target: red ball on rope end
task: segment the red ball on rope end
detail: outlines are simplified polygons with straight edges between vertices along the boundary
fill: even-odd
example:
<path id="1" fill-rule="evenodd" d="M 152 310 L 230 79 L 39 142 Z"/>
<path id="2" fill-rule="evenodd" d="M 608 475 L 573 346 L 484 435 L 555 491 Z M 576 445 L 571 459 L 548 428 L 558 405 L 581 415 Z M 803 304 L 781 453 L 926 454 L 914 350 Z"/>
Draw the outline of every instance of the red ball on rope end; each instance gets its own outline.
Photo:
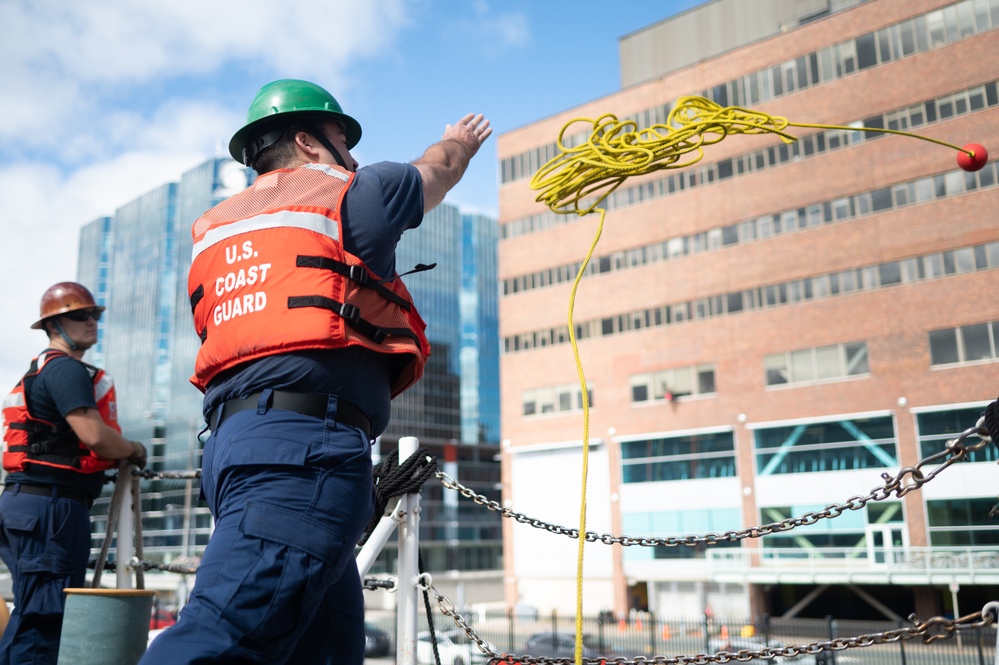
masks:
<path id="1" fill-rule="evenodd" d="M 988 152 L 982 145 L 973 143 L 963 146 L 963 150 L 974 154 L 970 155 L 963 151 L 958 153 L 957 162 L 961 169 L 971 172 L 977 171 L 984 167 L 988 160 Z"/>

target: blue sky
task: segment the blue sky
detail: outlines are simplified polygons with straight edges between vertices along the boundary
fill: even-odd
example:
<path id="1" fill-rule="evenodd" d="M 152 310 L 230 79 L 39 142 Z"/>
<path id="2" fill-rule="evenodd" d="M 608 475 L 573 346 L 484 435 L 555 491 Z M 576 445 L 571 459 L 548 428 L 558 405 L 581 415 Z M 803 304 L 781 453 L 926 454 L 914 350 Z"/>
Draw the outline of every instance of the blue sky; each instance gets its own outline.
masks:
<path id="1" fill-rule="evenodd" d="M 0 383 L 11 387 L 46 340 L 28 326 L 36 319 L 39 296 L 53 282 L 75 278 L 79 228 L 221 152 L 244 119 L 247 106 L 261 85 L 278 78 L 305 78 L 325 86 L 363 127 L 363 137 L 352 154 L 362 164 L 385 160 L 411 161 L 440 136 L 446 124 L 469 112 L 485 113 L 499 134 L 616 91 L 620 87 L 618 40 L 624 35 L 699 4 L 698 0 L 636 0 L 619 5 L 588 0 L 302 0 L 288 3 L 240 0 L 150 2 L 146 0 L 0 0 L 0 110 L 0 273 L 7 319 L 0 348 Z M 448 200 L 470 211 L 497 214 L 496 142 L 489 140 Z"/>

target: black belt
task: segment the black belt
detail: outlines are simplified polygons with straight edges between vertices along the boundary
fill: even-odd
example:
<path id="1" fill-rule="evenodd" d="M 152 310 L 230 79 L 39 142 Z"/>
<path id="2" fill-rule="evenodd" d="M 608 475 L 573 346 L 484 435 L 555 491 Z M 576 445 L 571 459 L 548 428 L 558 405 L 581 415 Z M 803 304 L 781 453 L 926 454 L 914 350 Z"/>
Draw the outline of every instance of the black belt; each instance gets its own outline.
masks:
<path id="1" fill-rule="evenodd" d="M 321 394 L 272 391 L 271 397 L 267 405 L 270 408 L 294 411 L 301 414 L 322 418 L 326 417 L 329 396 Z M 356 406 L 342 399 L 338 399 L 335 420 L 340 423 L 361 429 L 370 440 L 372 424 L 369 417 Z M 245 398 L 226 401 L 217 410 L 213 431 L 217 430 L 224 420 L 238 412 L 257 408 L 262 393 L 258 392 Z"/>
<path id="2" fill-rule="evenodd" d="M 48 496 L 52 496 L 53 490 L 55 486 L 56 495 L 60 498 L 69 498 L 90 505 L 91 501 L 87 495 L 81 490 L 61 486 L 18 484 L 5 485 L 5 492 L 9 491 L 15 493 L 14 488 L 17 488 L 16 493 L 22 493 L 31 495 Z"/>

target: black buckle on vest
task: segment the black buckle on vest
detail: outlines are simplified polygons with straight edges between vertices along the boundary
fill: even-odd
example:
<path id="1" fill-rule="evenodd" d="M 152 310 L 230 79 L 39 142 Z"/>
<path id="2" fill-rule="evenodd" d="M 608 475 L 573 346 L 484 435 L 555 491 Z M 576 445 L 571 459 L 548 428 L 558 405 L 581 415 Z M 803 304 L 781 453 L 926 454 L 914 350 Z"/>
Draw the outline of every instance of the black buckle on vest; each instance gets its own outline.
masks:
<path id="1" fill-rule="evenodd" d="M 348 278 L 362 284 L 367 284 L 369 281 L 369 275 L 363 267 L 359 265 L 349 265 L 348 272 Z"/>
<path id="2" fill-rule="evenodd" d="M 359 308 L 352 304 L 348 303 L 342 303 L 339 308 L 338 314 L 347 321 L 355 322 L 359 321 L 361 317 Z"/>

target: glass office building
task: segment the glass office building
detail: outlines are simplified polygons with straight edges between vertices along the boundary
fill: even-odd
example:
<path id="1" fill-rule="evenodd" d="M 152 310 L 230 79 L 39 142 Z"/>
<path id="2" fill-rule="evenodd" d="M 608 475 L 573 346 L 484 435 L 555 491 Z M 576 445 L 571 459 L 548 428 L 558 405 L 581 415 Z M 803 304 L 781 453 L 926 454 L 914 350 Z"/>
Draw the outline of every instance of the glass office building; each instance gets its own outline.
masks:
<path id="1" fill-rule="evenodd" d="M 99 344 L 88 352 L 87 360 L 106 368 L 116 380 L 123 435 L 150 445 L 150 467 L 157 472 L 199 468 L 203 438 L 202 395 L 189 381 L 200 342 L 194 331 L 186 284 L 192 249 L 190 226 L 203 212 L 252 183 L 253 172 L 227 158 L 213 158 L 184 173 L 178 182 L 166 184 L 122 206 L 111 216 L 96 219 L 81 229 L 78 277 L 108 309 L 99 326 Z M 495 460 L 499 403 L 482 406 L 483 398 L 494 400 L 499 391 L 497 360 L 488 368 L 460 362 L 461 355 L 477 342 L 474 356 L 497 359 L 495 252 L 496 220 L 477 216 L 475 224 L 466 228 L 459 208 L 445 203 L 428 214 L 419 230 L 406 234 L 397 252 L 397 267 L 401 274 L 421 263 L 438 265 L 405 278 L 426 321 L 433 352 L 423 380 L 394 402 L 392 422 L 379 443 L 382 455 L 394 449 L 400 436 L 418 436 L 422 445 L 443 459 L 445 447 L 457 452 L 457 477 L 496 499 L 499 468 Z M 143 482 L 143 541 L 145 558 L 166 561 L 201 554 L 213 527 L 207 508 L 198 502 L 198 482 L 162 479 Z M 440 552 L 459 546 L 446 560 L 449 570 L 466 560 L 480 570 L 500 568 L 499 517 L 456 526 L 456 513 L 448 500 L 447 519 L 424 521 L 424 544 L 433 550 L 435 540 L 441 540 Z M 463 434 L 466 384 L 477 397 L 466 406 L 483 424 L 470 425 L 467 431 L 491 433 L 466 440 Z M 442 486 L 433 480 L 423 491 L 429 506 L 444 505 Z M 95 507 L 95 545 L 103 535 L 106 498 Z M 479 273 L 470 281 L 463 281 L 468 264 Z M 469 247 L 478 248 L 472 262 L 462 257 Z M 462 310 L 467 305 L 485 309 L 474 316 Z M 474 296 L 465 295 L 466 287 L 478 290 Z M 467 542 L 473 554 L 462 554 Z M 472 331 L 462 322 L 473 320 Z M 479 234 L 472 240 L 465 232 Z"/>

